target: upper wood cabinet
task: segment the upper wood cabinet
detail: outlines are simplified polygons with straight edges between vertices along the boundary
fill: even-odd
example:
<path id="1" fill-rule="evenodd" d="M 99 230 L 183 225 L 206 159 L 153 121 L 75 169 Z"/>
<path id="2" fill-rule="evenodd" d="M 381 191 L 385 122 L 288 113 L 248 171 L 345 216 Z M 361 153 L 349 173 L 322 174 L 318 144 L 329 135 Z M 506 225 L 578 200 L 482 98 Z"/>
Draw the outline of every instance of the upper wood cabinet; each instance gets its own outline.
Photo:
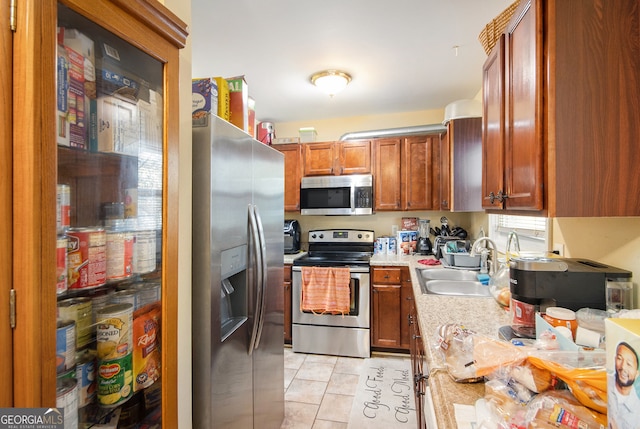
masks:
<path id="1" fill-rule="evenodd" d="M 2 361 L 12 372 L 2 385 L 11 387 L 10 395 L 0 394 L 0 407 L 55 407 L 58 360 L 56 346 L 57 305 L 67 298 L 90 302 L 98 295 L 124 287 L 127 282 L 151 282 L 160 296 L 160 305 L 146 319 L 158 335 L 149 365 L 127 369 L 120 392 L 124 399 L 131 394 L 144 403 L 143 377 L 137 379 L 133 373 L 147 368 L 154 381 L 146 415 L 160 416 L 164 427 L 177 427 L 177 365 L 178 209 L 179 83 L 179 49 L 186 44 L 186 24 L 156 0 L 61 0 L 23 0 L 19 4 L 12 49 L 12 70 L 3 70 L 3 95 L 13 109 L 10 129 L 15 130 L 11 146 L 12 216 L 10 220 L 14 238 L 9 262 L 2 261 L 20 269 L 9 270 L 15 296 L 16 323 L 10 334 L 10 348 L 3 347 L 4 356 L 11 356 L 10 362 Z M 71 273 L 58 265 L 65 236 L 70 243 L 75 235 L 65 227 L 86 228 L 93 232 L 90 257 L 95 276 L 77 280 L 69 275 L 67 291 L 58 287 L 59 273 Z M 125 204 L 132 210 L 126 212 L 128 232 L 138 238 L 134 253 L 146 242 L 144 260 L 141 252 L 132 263 L 133 271 L 111 271 L 112 252 L 104 249 L 120 239 L 129 243 L 131 239 L 106 233 L 106 220 L 120 221 L 121 210 L 109 211 Z M 126 138 L 127 143 L 107 139 L 107 146 L 93 146 L 89 132 L 92 113 L 102 114 L 100 102 L 111 96 L 110 100 L 132 115 L 117 124 L 105 119 L 103 123 L 127 128 L 113 139 Z M 65 39 L 60 46 L 57 26 L 83 34 L 81 46 L 91 49 L 71 48 L 72 41 Z M 67 222 L 57 223 L 57 195 L 67 195 L 71 214 Z M 85 57 L 95 55 L 95 80 L 82 83 Z M 141 320 L 130 304 L 132 323 L 127 327 L 136 334 Z M 118 346 L 117 353 L 140 352 L 139 343 Z M 102 398 L 107 401 L 107 373 L 103 373 Z M 86 340 L 95 351 L 97 339 L 91 331 Z M 69 111 L 65 111 L 57 95 L 67 96 Z M 112 365 L 132 365 L 127 355 Z M 58 184 L 68 185 L 69 194 L 56 192 Z M 97 362 L 110 370 L 109 355 Z M 88 330 L 77 322 L 78 333 Z M 116 80 L 124 73 L 129 80 Z M 123 69 L 110 70 L 119 63 Z M 6 81 L 7 71 L 14 81 Z M 85 228 L 75 234 L 89 233 Z M 70 136 L 69 144 L 61 140 Z"/>
<path id="2" fill-rule="evenodd" d="M 374 149 L 374 167 L 373 171 L 374 181 L 374 210 L 379 211 L 401 211 L 401 157 L 402 139 L 398 138 L 389 138 L 387 139 L 377 139 L 373 141 Z"/>
<path id="3" fill-rule="evenodd" d="M 484 66 L 484 103 L 485 115 L 483 173 L 483 206 L 490 209 L 523 210 L 552 217 L 573 216 L 640 216 L 640 199 L 628 197 L 640 192 L 640 176 L 636 171 L 640 161 L 640 152 L 636 150 L 640 135 L 640 42 L 637 0 L 606 2 L 599 0 L 528 0 L 521 3 L 505 32 L 503 69 L 499 45 Z M 502 170 L 496 147 L 501 138 L 500 132 L 504 133 Z M 500 122 L 500 103 L 504 104 L 504 123 Z"/>
<path id="4" fill-rule="evenodd" d="M 401 205 L 403 210 L 430 210 L 434 208 L 433 203 L 434 184 L 433 169 L 433 152 L 440 147 L 441 134 L 433 134 L 422 136 L 413 136 L 404 138 L 402 152 L 402 167 L 401 176 L 402 198 Z"/>
<path id="5" fill-rule="evenodd" d="M 448 142 L 451 155 L 450 164 L 450 172 L 451 179 L 450 188 L 451 202 L 450 210 L 455 211 L 482 211 L 482 191 L 481 187 L 482 177 L 482 118 L 463 118 L 450 120 L 447 125 L 448 130 L 446 139 Z"/>
<path id="6" fill-rule="evenodd" d="M 273 147 L 284 154 L 285 177 L 284 190 L 284 208 L 285 212 L 295 212 L 300 210 L 300 188 L 302 173 L 302 148 L 300 144 L 286 144 L 282 145 L 274 145 Z"/>
<path id="7" fill-rule="evenodd" d="M 370 140 L 364 140 L 362 141 L 345 141 L 310 143 L 302 144 L 304 155 L 304 176 L 329 175 L 370 174 L 372 171 L 372 145 Z"/>
<path id="8" fill-rule="evenodd" d="M 446 131 L 441 137 L 438 144 L 434 149 L 432 163 L 432 168 L 434 180 L 434 187 L 432 195 L 433 207 L 434 210 L 447 211 L 451 210 L 452 205 L 451 200 L 451 158 L 449 137 Z"/>

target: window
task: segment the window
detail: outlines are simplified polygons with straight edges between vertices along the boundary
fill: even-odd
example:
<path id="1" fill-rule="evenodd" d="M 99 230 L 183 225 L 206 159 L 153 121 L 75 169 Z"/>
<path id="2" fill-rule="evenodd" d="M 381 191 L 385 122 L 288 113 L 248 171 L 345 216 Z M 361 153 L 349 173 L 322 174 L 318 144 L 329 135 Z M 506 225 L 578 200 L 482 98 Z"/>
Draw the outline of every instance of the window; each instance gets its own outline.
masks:
<path id="1" fill-rule="evenodd" d="M 504 254 L 506 250 L 507 240 L 508 236 L 511 231 L 515 231 L 518 235 L 521 251 L 532 252 L 546 252 L 549 248 L 548 244 L 549 238 L 549 225 L 548 218 L 531 216 L 521 216 L 499 215 L 489 214 L 489 228 L 488 235 L 496 244 L 500 253 Z"/>

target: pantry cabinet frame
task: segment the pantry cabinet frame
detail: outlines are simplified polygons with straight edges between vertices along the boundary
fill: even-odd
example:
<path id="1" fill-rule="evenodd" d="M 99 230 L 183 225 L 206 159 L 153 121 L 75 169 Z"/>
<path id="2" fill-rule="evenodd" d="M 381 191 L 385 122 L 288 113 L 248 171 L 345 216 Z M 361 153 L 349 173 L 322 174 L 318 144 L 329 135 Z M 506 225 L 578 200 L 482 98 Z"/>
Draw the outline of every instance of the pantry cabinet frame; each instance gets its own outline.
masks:
<path id="1" fill-rule="evenodd" d="M 55 251 L 56 243 L 55 215 L 57 172 L 55 65 L 57 14 L 58 1 L 53 0 L 17 0 L 17 20 L 13 40 L 13 120 L 13 223 L 13 272 L 12 281 L 16 294 L 16 324 L 13 334 L 13 407 L 56 407 L 55 335 L 56 331 Z M 177 427 L 177 351 L 178 221 L 179 51 L 186 44 L 187 25 L 156 0 L 63 0 L 59 3 L 72 9 L 155 58 L 164 66 L 163 175 L 162 286 L 162 423 L 167 427 Z"/>

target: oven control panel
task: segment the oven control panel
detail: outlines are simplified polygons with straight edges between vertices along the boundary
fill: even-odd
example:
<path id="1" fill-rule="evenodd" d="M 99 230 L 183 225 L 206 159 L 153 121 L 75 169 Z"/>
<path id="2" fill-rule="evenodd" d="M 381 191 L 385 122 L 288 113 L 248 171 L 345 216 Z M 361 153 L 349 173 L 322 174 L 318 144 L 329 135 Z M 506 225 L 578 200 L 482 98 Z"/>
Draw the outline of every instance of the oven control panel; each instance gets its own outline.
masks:
<path id="1" fill-rule="evenodd" d="M 373 231 L 367 230 L 341 229 L 331 229 L 329 230 L 315 230 L 309 231 L 309 243 L 339 243 L 362 244 L 372 244 L 375 240 Z"/>

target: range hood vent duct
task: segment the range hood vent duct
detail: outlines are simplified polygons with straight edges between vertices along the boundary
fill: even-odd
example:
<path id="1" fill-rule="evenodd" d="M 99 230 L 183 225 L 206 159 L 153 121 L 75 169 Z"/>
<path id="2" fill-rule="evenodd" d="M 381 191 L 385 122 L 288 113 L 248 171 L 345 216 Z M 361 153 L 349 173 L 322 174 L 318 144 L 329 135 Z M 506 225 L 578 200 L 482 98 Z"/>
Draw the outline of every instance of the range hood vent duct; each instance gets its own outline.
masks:
<path id="1" fill-rule="evenodd" d="M 441 133 L 447 131 L 447 128 L 441 124 L 433 124 L 429 125 L 425 125 L 404 127 L 376 130 L 353 132 L 343 134 L 339 139 L 340 141 L 376 138 L 393 137 Z"/>

